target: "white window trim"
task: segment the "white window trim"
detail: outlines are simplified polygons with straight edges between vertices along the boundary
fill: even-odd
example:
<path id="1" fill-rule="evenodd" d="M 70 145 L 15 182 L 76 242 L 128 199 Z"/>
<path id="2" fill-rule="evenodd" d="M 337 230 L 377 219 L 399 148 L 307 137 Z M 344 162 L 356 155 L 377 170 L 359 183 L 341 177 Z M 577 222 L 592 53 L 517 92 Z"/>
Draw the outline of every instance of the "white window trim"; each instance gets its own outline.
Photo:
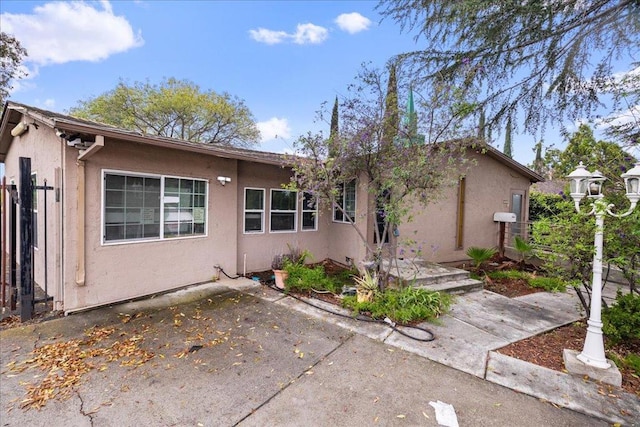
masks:
<path id="1" fill-rule="evenodd" d="M 202 178 L 184 176 L 166 175 L 128 171 L 124 170 L 110 169 L 102 169 L 101 190 L 101 246 L 110 246 L 145 243 L 154 242 L 204 238 L 208 237 L 209 215 L 209 180 Z M 105 183 L 107 174 L 112 174 L 150 178 L 156 178 L 160 179 L 160 216 L 161 220 L 160 229 L 160 237 L 112 241 L 105 241 L 105 198 L 106 194 Z M 188 179 L 205 182 L 205 233 L 194 235 L 178 236 L 167 238 L 164 237 L 164 184 L 166 178 Z"/>
<path id="2" fill-rule="evenodd" d="M 298 192 L 296 190 L 276 189 L 270 189 L 269 212 L 269 233 L 277 234 L 288 233 L 297 233 L 298 212 L 298 208 L 297 197 Z M 271 203 L 273 199 L 273 195 L 274 191 L 290 192 L 295 193 L 296 201 L 296 208 L 293 210 L 275 210 L 271 208 Z M 294 213 L 293 230 L 272 230 L 271 213 Z"/>
<path id="3" fill-rule="evenodd" d="M 313 196 L 311 192 L 302 191 L 302 196 L 301 201 L 302 205 L 301 207 L 300 224 L 300 228 L 302 232 L 309 232 L 318 230 L 318 217 L 319 213 L 318 208 L 318 202 L 316 201 L 314 209 L 305 209 L 305 204 L 304 195 L 307 194 Z M 314 217 L 314 228 L 304 228 L 304 214 L 308 212 L 312 212 Z"/>
<path id="4" fill-rule="evenodd" d="M 344 209 L 345 201 L 344 197 L 346 193 L 344 190 L 347 183 L 354 181 L 355 194 L 354 195 L 354 217 L 350 219 L 355 223 L 356 223 L 355 217 L 357 213 L 357 194 L 358 184 L 356 179 L 340 184 L 342 187 L 342 198 L 341 202 Z M 335 203 L 332 210 L 332 222 L 340 224 L 351 224 L 351 222 L 344 218 L 344 212 L 342 220 L 335 220 L 335 212 L 338 211 L 338 207 Z"/>
<path id="5" fill-rule="evenodd" d="M 264 234 L 265 232 L 266 201 L 266 188 L 250 187 L 244 187 L 243 196 L 243 213 L 242 218 L 243 230 L 243 234 Z M 263 195 L 262 200 L 262 210 L 254 209 L 247 209 L 246 205 L 247 199 L 246 195 L 248 190 L 253 190 L 262 191 Z M 261 231 L 246 231 L 246 212 L 253 213 L 261 213 Z"/>

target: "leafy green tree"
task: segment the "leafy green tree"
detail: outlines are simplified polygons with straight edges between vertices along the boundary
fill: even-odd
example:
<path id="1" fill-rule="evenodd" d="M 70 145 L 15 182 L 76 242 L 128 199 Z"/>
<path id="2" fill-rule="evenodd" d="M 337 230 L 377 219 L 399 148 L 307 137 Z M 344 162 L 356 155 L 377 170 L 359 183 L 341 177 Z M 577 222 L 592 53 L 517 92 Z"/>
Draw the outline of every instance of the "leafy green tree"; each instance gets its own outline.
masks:
<path id="1" fill-rule="evenodd" d="M 22 47 L 18 39 L 4 32 L 0 32 L 0 104 L 4 104 L 8 97 L 9 93 L 13 88 L 11 80 L 20 79 L 28 75 L 19 67 L 27 55 L 27 51 Z"/>
<path id="2" fill-rule="evenodd" d="M 586 124 L 581 124 L 576 132 L 570 135 L 566 148 L 559 155 L 556 162 L 553 166 L 554 176 L 560 178 L 564 178 L 575 169 L 580 162 L 583 162 L 590 170 L 597 169 L 605 176 L 616 185 L 622 185 L 622 180 L 619 175 L 633 166 L 635 159 L 617 144 L 612 142 L 601 140 L 596 140 L 590 127 Z"/>
<path id="3" fill-rule="evenodd" d="M 260 135 L 251 112 L 243 101 L 226 93 L 219 94 L 211 90 L 204 91 L 197 85 L 188 80 L 165 79 L 158 85 L 139 82 L 129 85 L 122 81 L 114 89 L 96 97 L 81 102 L 69 112 L 73 116 L 101 122 L 147 134 L 178 138 L 194 142 L 249 147 L 256 145 Z"/>
<path id="4" fill-rule="evenodd" d="M 628 90 L 610 83 L 616 79 L 615 59 L 628 58 L 630 63 L 640 49 L 640 5 L 637 0 L 553 0 L 549 1 L 405 0 L 381 0 L 377 6 L 384 18 L 397 22 L 405 32 L 414 32 L 416 41 L 423 42 L 424 48 L 398 55 L 413 70 L 414 76 L 425 81 L 447 81 L 451 90 L 475 85 L 483 95 L 478 103 L 486 109 L 488 125 L 496 126 L 520 110 L 524 117 L 523 128 L 532 133 L 543 127 L 548 119 L 559 121 L 592 116 L 605 96 L 613 95 L 615 103 L 620 101 Z"/>
<path id="5" fill-rule="evenodd" d="M 453 184 L 466 169 L 465 149 L 473 143 L 467 139 L 450 140 L 440 137 L 447 134 L 446 126 L 457 127 L 459 122 L 451 117 L 464 119 L 472 110 L 460 99 L 442 106 L 444 110 L 448 109 L 448 114 L 427 114 L 427 117 L 443 117 L 445 121 L 436 123 L 424 122 L 423 127 L 435 130 L 430 139 L 435 143 L 405 145 L 394 144 L 389 141 L 407 140 L 408 136 L 403 127 L 399 126 L 400 112 L 394 99 L 393 66 L 385 72 L 364 68 L 341 102 L 341 124 L 338 149 L 334 156 L 328 159 L 329 142 L 321 133 L 304 135 L 296 143 L 296 149 L 303 155 L 296 159 L 292 188 L 311 192 L 320 205 L 337 209 L 345 219 L 353 226 L 367 250 L 367 259 L 373 263 L 382 288 L 387 282 L 390 268 L 396 253 L 397 241 L 392 235 L 388 246 L 385 242 L 385 236 L 398 225 L 411 219 L 411 208 L 417 202 L 425 205 L 439 196 L 447 184 Z M 366 217 L 353 217 L 336 201 L 340 194 L 340 186 L 355 179 L 360 188 L 367 188 L 371 200 L 376 202 L 377 209 L 370 209 Z M 374 227 L 375 239 L 368 238 L 357 225 L 368 222 L 374 224 L 383 223 L 382 227 Z M 388 259 L 387 269 L 383 269 L 383 259 Z M 475 134 L 476 130 L 469 128 L 467 134 Z M 455 128 L 460 134 L 465 135 L 462 129 Z M 325 114 L 320 110 L 320 118 Z"/>
<path id="6" fill-rule="evenodd" d="M 575 213 L 574 202 L 565 195 L 539 195 L 532 193 L 531 203 L 532 219 L 534 223 L 534 242 L 549 250 L 538 254 L 545 262 L 544 266 L 551 274 L 575 283 L 578 295 L 586 309 L 590 303 L 592 272 L 593 246 L 595 223 L 593 216 L 584 216 L 590 208 L 588 198 L 582 201 L 582 214 Z M 567 175 L 575 168 L 579 161 L 585 162 L 592 171 L 597 168 L 607 177 L 603 191 L 606 202 L 614 204 L 619 214 L 626 211 L 629 206 L 621 174 L 633 166 L 635 159 L 614 143 L 603 141 L 596 141 L 590 128 L 583 124 L 570 138 L 566 149 L 556 155 L 556 162 L 552 165 L 555 176 L 562 177 Z M 624 218 L 606 217 L 604 229 L 603 262 L 605 266 L 618 267 L 628 282 L 632 293 L 637 290 L 636 284 L 640 276 L 640 213 L 637 208 L 631 215 Z"/>

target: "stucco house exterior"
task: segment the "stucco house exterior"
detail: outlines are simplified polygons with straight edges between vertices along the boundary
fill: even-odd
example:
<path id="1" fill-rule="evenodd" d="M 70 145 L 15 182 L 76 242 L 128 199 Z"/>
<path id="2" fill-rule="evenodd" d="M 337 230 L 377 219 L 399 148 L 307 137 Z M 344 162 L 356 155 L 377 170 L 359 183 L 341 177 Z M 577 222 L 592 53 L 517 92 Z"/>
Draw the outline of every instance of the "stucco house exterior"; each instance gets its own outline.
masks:
<path id="1" fill-rule="evenodd" d="M 214 145 L 207 145 L 136 133 L 8 101 L 4 107 L 0 124 L 0 162 L 4 164 L 7 183 L 18 183 L 19 157 L 30 157 L 33 181 L 38 185 L 52 186 L 45 203 L 44 191 L 34 191 L 34 226 L 37 237 L 33 250 L 34 281 L 41 285 L 48 272 L 48 291 L 54 300 L 54 309 L 72 312 L 212 280 L 219 266 L 230 275 L 269 270 L 273 256 L 286 251 L 289 244 L 311 251 L 315 260 L 332 259 L 342 263 L 358 262 L 366 258 L 366 250 L 351 225 L 330 209 L 318 212 L 305 201 L 309 196 L 284 190 L 282 186 L 290 181 L 292 170 L 285 155 Z M 527 220 L 529 186 L 543 178 L 489 146 L 469 154 L 476 162 L 455 187 L 447 188 L 441 201 L 415 211 L 415 220 L 399 228 L 400 235 L 411 235 L 425 246 L 430 261 L 441 262 L 463 260 L 468 246 L 497 246 L 498 226 L 493 220 L 494 211 L 514 211 L 523 222 Z M 368 218 L 369 198 L 365 183 L 358 180 L 344 188 L 344 203 L 354 209 L 356 217 Z M 365 235 L 373 237 L 373 220 L 356 221 Z M 46 249 L 42 238 L 46 230 L 48 236 Z M 46 208 L 48 214 L 46 224 L 42 213 Z"/>

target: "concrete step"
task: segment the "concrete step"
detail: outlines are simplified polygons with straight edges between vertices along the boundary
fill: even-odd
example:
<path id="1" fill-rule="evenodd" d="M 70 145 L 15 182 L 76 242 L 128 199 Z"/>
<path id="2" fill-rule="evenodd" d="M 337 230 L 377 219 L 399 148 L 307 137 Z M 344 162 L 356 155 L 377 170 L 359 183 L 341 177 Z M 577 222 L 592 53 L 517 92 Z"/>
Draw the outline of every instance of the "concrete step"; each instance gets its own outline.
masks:
<path id="1" fill-rule="evenodd" d="M 416 286 L 420 286 L 435 285 L 448 282 L 462 281 L 469 278 L 470 275 L 468 271 L 461 269 L 441 265 L 421 260 L 412 260 L 410 261 L 398 259 L 390 270 L 391 276 L 402 279 L 406 283 L 410 283 Z M 384 266 L 386 269 L 387 265 L 385 262 Z"/>
<path id="2" fill-rule="evenodd" d="M 470 278 L 455 280 L 429 284 L 414 284 L 415 287 L 442 292 L 446 292 L 452 294 L 461 294 L 481 290 L 482 290 L 485 282 Z"/>

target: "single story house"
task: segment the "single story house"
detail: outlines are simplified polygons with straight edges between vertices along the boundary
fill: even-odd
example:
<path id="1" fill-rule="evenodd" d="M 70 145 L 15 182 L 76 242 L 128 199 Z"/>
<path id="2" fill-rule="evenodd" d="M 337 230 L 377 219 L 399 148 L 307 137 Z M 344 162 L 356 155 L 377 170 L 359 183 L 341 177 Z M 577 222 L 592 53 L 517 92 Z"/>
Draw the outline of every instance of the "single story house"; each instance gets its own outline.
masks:
<path id="1" fill-rule="evenodd" d="M 351 225 L 332 209 L 318 212 L 304 200 L 309 196 L 284 190 L 282 185 L 289 182 L 292 172 L 286 155 L 145 135 L 8 101 L 3 108 L 0 126 L 0 162 L 4 164 L 7 183 L 19 184 L 19 157 L 30 157 L 33 183 L 53 187 L 52 191 L 42 190 L 34 190 L 34 281 L 41 286 L 48 273 L 48 291 L 54 300 L 54 309 L 70 312 L 130 299 L 211 280 L 220 266 L 229 275 L 268 270 L 274 255 L 286 252 L 288 244 L 309 250 L 317 261 L 330 258 L 342 263 L 363 261 L 367 252 Z M 487 145 L 483 150 L 469 153 L 477 162 L 460 181 L 457 188 L 449 188 L 442 200 L 416 212 L 414 221 L 399 228 L 400 235 L 411 235 L 424 245 L 423 251 L 435 262 L 464 260 L 468 246 L 497 246 L 498 226 L 493 220 L 494 212 L 514 211 L 522 222 L 527 220 L 529 186 L 533 182 L 542 181 L 542 177 Z M 344 203 L 354 210 L 357 217 L 365 217 L 371 208 L 365 182 L 356 181 L 343 189 Z M 374 221 L 356 221 L 365 235 L 373 237 Z"/>

